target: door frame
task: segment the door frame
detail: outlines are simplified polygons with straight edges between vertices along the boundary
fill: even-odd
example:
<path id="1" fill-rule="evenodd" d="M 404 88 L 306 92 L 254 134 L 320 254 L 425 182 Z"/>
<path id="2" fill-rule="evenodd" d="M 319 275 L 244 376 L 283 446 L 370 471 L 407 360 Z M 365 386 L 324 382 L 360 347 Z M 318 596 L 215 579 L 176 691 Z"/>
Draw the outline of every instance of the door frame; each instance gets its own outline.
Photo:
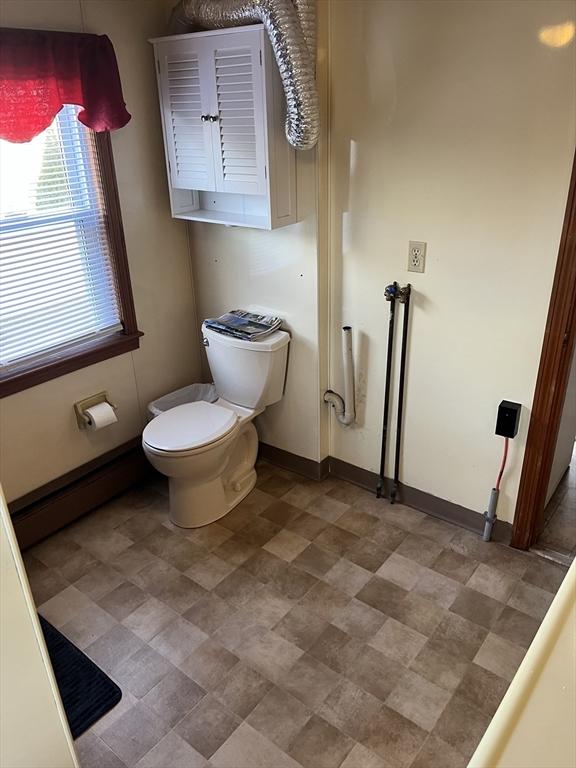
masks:
<path id="1" fill-rule="evenodd" d="M 547 492 L 569 377 L 572 357 L 576 342 L 576 159 L 575 155 L 550 302 L 531 415 L 514 518 L 511 545 L 520 549 L 528 549 L 535 541 L 541 530 Z"/>

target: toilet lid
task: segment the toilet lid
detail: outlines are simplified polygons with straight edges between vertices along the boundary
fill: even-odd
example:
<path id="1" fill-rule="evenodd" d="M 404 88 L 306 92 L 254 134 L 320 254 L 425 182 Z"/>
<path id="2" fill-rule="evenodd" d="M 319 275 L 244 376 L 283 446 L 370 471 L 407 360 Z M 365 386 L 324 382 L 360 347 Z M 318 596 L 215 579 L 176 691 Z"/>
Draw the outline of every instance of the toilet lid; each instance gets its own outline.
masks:
<path id="1" fill-rule="evenodd" d="M 221 438 L 233 429 L 238 419 L 237 414 L 233 411 L 215 404 L 202 401 L 198 401 L 177 406 L 161 414 L 152 420 L 145 428 L 143 434 L 143 439 L 146 444 L 155 449 L 165 451 L 185 451 L 207 445 Z"/>

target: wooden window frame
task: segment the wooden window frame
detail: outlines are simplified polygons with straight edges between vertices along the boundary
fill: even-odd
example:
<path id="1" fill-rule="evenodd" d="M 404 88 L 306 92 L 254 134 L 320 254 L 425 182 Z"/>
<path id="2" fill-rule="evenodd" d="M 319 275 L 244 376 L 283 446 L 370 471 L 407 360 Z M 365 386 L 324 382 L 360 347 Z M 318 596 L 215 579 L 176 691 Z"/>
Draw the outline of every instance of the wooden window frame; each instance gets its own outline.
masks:
<path id="1" fill-rule="evenodd" d="M 102 361 L 137 349 L 142 332 L 138 330 L 130 278 L 110 134 L 106 130 L 95 134 L 96 153 L 105 202 L 105 216 L 112 264 L 116 278 L 123 330 L 92 341 L 80 340 L 45 361 L 26 361 L 4 373 L 0 373 L 0 399 L 53 379 Z"/>

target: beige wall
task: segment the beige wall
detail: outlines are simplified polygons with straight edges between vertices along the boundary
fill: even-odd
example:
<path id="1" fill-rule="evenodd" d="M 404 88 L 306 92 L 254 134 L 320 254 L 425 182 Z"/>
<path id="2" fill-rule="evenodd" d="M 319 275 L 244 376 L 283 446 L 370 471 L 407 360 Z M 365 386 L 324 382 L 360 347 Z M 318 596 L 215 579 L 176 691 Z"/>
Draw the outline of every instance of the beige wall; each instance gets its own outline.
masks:
<path id="1" fill-rule="evenodd" d="M 0 485 L 0 765 L 5 768 L 78 768 L 72 739 L 39 624 L 38 617 L 2 490 Z"/>
<path id="2" fill-rule="evenodd" d="M 152 53 L 147 38 L 165 32 L 165 7 L 161 0 L 45 0 L 2 0 L 0 20 L 1 25 L 103 33 L 110 37 L 116 49 L 125 98 L 133 120 L 124 128 L 112 134 L 112 139 L 134 296 L 139 327 L 145 334 L 137 351 L 101 363 L 0 400 L 0 474 L 8 499 L 12 500 L 133 437 L 141 432 L 146 404 L 152 398 L 196 379 L 200 373 L 193 290 L 185 224 L 170 219 Z M 73 402 L 106 388 L 119 407 L 119 423 L 94 434 L 78 431 L 72 409 Z"/>
<path id="3" fill-rule="evenodd" d="M 314 151 L 298 153 L 297 161 L 297 186 L 299 223 L 270 232 L 208 224 L 190 223 L 192 255 L 199 319 L 213 316 L 237 307 L 246 308 L 257 307 L 276 313 L 285 319 L 285 327 L 292 333 L 285 396 L 279 403 L 270 407 L 256 422 L 261 441 L 314 460 L 319 460 L 319 431 L 320 405 L 319 401 L 317 243 L 315 199 L 316 159 Z M 205 367 L 205 379 L 210 377 Z"/>
<path id="4" fill-rule="evenodd" d="M 573 650 L 576 633 L 576 562 L 573 562 L 558 591 L 499 707 L 469 763 L 467 768 L 573 768 L 576 764 L 576 657 Z"/>
<path id="5" fill-rule="evenodd" d="M 415 286 L 407 382 L 402 480 L 407 484 L 481 512 L 496 477 L 502 441 L 494 435 L 497 404 L 504 397 L 524 404 L 519 436 L 513 442 L 498 512 L 501 519 L 512 520 L 574 149 L 576 63 L 574 41 L 565 48 L 550 49 L 538 42 L 540 28 L 575 19 L 575 2 L 550 0 L 492 2 L 428 0 L 341 0 L 330 4 L 330 160 L 332 384 L 341 387 L 339 326 L 344 322 L 354 326 L 358 365 L 358 423 L 347 431 L 332 422 L 330 454 L 376 472 L 379 461 L 388 307 L 383 298 L 384 287 L 395 279 Z M 426 274 L 415 275 L 406 271 L 408 240 L 428 241 Z"/>

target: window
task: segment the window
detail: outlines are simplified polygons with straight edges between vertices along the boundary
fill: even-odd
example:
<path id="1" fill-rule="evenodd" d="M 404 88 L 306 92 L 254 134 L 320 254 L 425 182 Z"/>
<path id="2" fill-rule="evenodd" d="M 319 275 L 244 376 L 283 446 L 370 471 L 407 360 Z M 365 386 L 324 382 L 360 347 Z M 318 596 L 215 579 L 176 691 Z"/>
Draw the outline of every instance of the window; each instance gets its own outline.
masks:
<path id="1" fill-rule="evenodd" d="M 81 124 L 76 117 L 77 107 L 66 105 L 58 114 L 49 128 L 27 143 L 17 144 L 0 140 L 0 395 L 6 395 L 111 356 L 137 348 L 139 333 L 136 326 L 109 137 L 107 133 L 95 133 Z"/>

